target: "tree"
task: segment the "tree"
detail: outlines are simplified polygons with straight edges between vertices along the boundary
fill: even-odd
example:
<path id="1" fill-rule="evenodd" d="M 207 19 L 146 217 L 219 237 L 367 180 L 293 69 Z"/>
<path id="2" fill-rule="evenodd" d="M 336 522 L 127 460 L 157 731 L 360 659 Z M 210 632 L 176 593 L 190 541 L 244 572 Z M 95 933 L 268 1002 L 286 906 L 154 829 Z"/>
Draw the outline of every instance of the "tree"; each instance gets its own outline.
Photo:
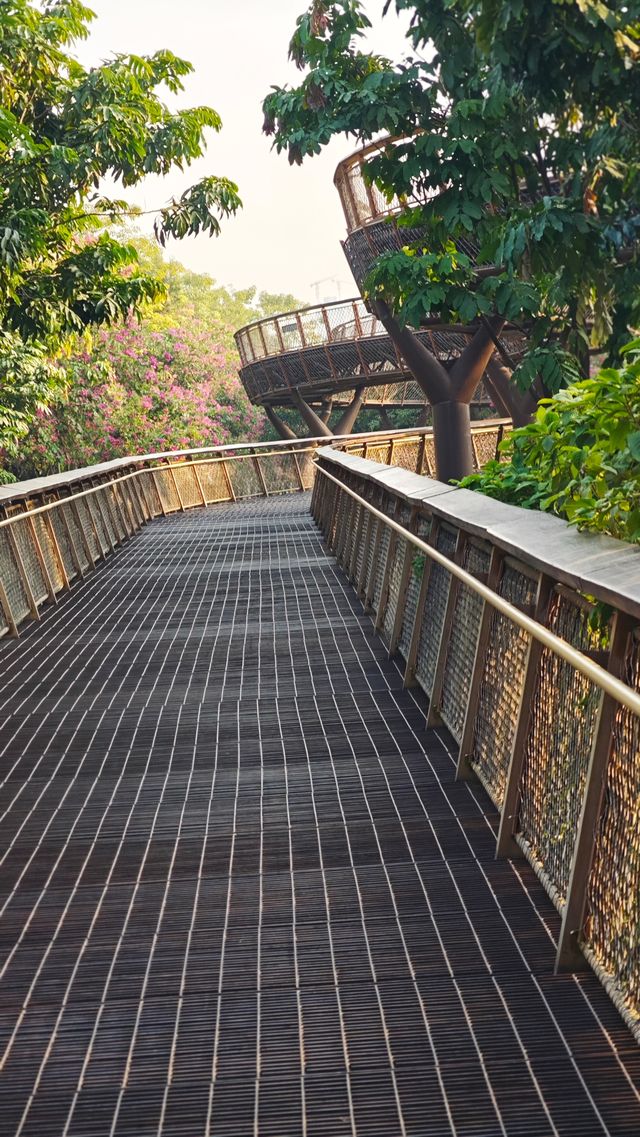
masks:
<path id="1" fill-rule="evenodd" d="M 203 154 L 207 129 L 220 130 L 220 117 L 208 106 L 172 112 L 157 94 L 163 85 L 176 95 L 192 65 L 164 50 L 150 56 L 116 55 L 97 68 L 84 69 L 70 52 L 74 43 L 85 36 L 93 15 L 79 0 L 46 0 L 41 6 L 24 0 L 3 0 L 0 9 L 0 158 L 2 165 L 0 204 L 0 319 L 2 324 L 3 390 L 2 445 L 14 445 L 35 412 L 55 395 L 63 375 L 48 362 L 68 339 L 92 325 L 110 324 L 161 295 L 162 285 L 140 270 L 134 246 L 117 241 L 104 227 L 134 213 L 125 200 L 103 197 L 100 186 L 105 178 L 128 188 L 148 174 L 166 174 L 173 166 L 184 167 Z M 154 229 L 159 243 L 197 233 L 218 234 L 221 220 L 241 206 L 236 186 L 226 178 L 207 176 L 157 212 Z"/>
<path id="2" fill-rule="evenodd" d="M 511 0 L 395 0 L 396 10 L 411 13 L 409 36 L 413 55 L 398 65 L 357 48 L 369 22 L 359 0 L 316 0 L 298 21 L 289 52 L 306 74 L 298 88 L 274 88 L 265 101 L 265 132 L 274 134 L 276 147 L 297 163 L 321 150 L 336 133 L 352 134 L 364 143 L 383 132 L 396 139 L 367 163 L 367 177 L 388 197 L 406 203 L 399 223 L 420 236 L 378 258 L 364 283 L 365 296 L 380 315 L 432 403 L 441 476 L 460 476 L 470 461 L 467 407 L 483 371 L 517 420 L 526 420 L 539 399 L 587 372 L 589 351 L 598 346 L 612 357 L 640 319 L 640 278 L 636 242 L 640 229 L 638 212 L 628 204 L 638 200 L 640 161 L 640 1 L 629 0 L 614 7 L 603 0 L 540 0 L 534 5 Z M 448 373 L 416 339 L 411 330 L 430 320 L 471 325 L 475 335 Z M 500 349 L 500 333 L 508 321 L 525 329 L 526 348 L 516 360 Z"/>
<path id="3" fill-rule="evenodd" d="M 619 368 L 604 368 L 592 377 L 557 392 L 555 396 L 542 402 L 532 423 L 515 431 L 502 445 L 502 461 L 491 461 L 482 471 L 463 480 L 462 485 L 510 503 L 554 513 L 585 529 L 601 532 L 636 543 L 640 542 L 640 339 L 622 349 L 623 365 Z"/>

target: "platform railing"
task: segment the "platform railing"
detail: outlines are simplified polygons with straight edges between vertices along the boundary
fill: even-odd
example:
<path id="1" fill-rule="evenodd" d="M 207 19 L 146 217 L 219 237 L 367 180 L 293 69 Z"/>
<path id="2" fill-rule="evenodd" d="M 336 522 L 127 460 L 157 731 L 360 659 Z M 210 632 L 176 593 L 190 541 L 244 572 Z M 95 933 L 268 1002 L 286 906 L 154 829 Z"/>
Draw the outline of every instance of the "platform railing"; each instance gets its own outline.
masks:
<path id="1" fill-rule="evenodd" d="M 57 602 L 59 594 L 88 573 L 151 520 L 188 509 L 307 490 L 313 486 L 315 469 L 313 460 L 318 445 L 326 445 L 326 437 L 289 442 L 241 444 L 120 459 L 92 467 L 0 487 L 0 635 L 17 635 L 21 624 L 30 618 L 39 619 L 43 604 Z M 426 429 L 418 431 L 386 431 L 335 439 L 335 445 L 360 453 L 370 453 L 379 461 L 429 473 L 434 464 L 432 433 Z M 480 423 L 474 444 L 478 466 L 492 456 L 508 424 L 503 422 Z"/>
<path id="2" fill-rule="evenodd" d="M 527 856 L 562 917 L 555 965 L 560 969 L 574 969 L 589 961 L 640 1041 L 640 550 L 609 538 L 578 532 L 559 519 L 509 506 L 480 496 L 324 449 L 320 451 L 311 511 L 394 657 L 401 661 L 405 684 L 421 686 L 429 699 L 427 725 L 446 724 L 457 745 L 458 778 L 478 778 L 499 810 L 498 856 Z"/>

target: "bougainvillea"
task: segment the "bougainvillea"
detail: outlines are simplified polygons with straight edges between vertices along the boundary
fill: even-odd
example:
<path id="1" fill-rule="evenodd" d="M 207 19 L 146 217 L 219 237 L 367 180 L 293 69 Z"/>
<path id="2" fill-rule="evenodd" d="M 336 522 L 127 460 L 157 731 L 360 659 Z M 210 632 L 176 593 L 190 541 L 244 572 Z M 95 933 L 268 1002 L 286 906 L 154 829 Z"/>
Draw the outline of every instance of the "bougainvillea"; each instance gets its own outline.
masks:
<path id="1" fill-rule="evenodd" d="M 182 317 L 179 326 L 163 326 L 165 320 L 129 324 L 99 332 L 83 344 L 83 350 L 60 363 L 67 376 L 66 396 L 49 412 L 40 412 L 28 438 L 23 441 L 18 456 L 4 456 L 8 466 L 20 478 L 103 461 L 119 456 L 212 445 L 259 437 L 263 422 L 261 413 L 249 403 L 237 375 L 237 358 L 222 342 L 224 329 L 209 326 L 193 317 Z"/>

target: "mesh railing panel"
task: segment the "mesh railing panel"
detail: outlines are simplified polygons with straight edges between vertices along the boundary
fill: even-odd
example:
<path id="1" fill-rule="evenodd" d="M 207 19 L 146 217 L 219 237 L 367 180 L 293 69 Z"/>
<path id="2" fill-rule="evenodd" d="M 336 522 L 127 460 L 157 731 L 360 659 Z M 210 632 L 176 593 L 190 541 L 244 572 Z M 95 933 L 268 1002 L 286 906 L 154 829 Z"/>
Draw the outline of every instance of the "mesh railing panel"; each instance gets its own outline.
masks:
<path id="1" fill-rule="evenodd" d="M 75 504 L 79 521 L 84 539 L 92 558 L 93 562 L 99 559 L 102 551 L 96 535 L 92 521 L 92 514 L 89 503 L 91 498 L 79 498 Z"/>
<path id="2" fill-rule="evenodd" d="M 412 442 L 402 443 L 396 443 L 394 447 L 392 463 L 395 466 L 401 467 L 412 472 L 417 472 L 420 448 L 421 443 L 417 440 Z"/>
<path id="3" fill-rule="evenodd" d="M 296 466 L 296 460 L 292 454 L 283 454 L 269 457 L 262 461 L 262 471 L 269 494 L 286 493 L 294 492 L 300 488 L 300 482 Z"/>
<path id="4" fill-rule="evenodd" d="M 383 631 L 388 643 L 392 637 L 400 596 L 400 591 L 402 572 L 407 545 L 407 541 L 403 538 L 398 537 L 396 541 L 389 575 L 388 594 L 384 617 Z"/>
<path id="5" fill-rule="evenodd" d="M 207 503 L 230 500 L 230 495 L 222 464 L 218 462 L 198 464 L 198 474 Z"/>
<path id="6" fill-rule="evenodd" d="M 417 551 L 414 546 L 412 558 L 411 569 L 405 598 L 402 622 L 398 647 L 401 654 L 406 659 L 408 655 L 414 626 L 419 595 L 426 562 L 425 557 Z M 422 516 L 418 518 L 417 534 L 424 541 L 428 541 L 431 528 L 431 520 Z"/>
<path id="7" fill-rule="evenodd" d="M 235 495 L 238 499 L 261 495 L 263 490 L 253 457 L 247 456 L 229 462 L 227 467 Z"/>
<path id="8" fill-rule="evenodd" d="M 435 449 L 432 436 L 425 436 L 425 444 L 422 469 L 417 471 L 418 473 L 432 477 L 435 476 L 436 466 Z"/>
<path id="9" fill-rule="evenodd" d="M 77 575 L 77 570 L 71 545 L 69 535 L 59 508 L 54 508 L 49 513 L 49 517 L 52 524 L 58 546 L 66 573 L 69 580 Z"/>
<path id="10" fill-rule="evenodd" d="M 159 494 L 153 476 L 153 470 L 144 470 L 139 476 L 142 490 L 146 497 L 151 512 L 154 517 L 162 515 L 162 507 Z"/>
<path id="11" fill-rule="evenodd" d="M 446 657 L 440 710 L 443 719 L 458 742 L 462 740 L 468 697 L 473 671 L 478 634 L 483 610 L 483 599 L 464 584 L 459 584 L 457 592 Z M 490 552 L 468 543 L 464 551 L 463 567 L 476 578 L 488 573 Z"/>
<path id="12" fill-rule="evenodd" d="M 57 592 L 63 588 L 64 583 L 53 542 L 48 525 L 43 515 L 39 514 L 33 518 L 34 524 L 45 562 L 53 588 Z"/>
<path id="13" fill-rule="evenodd" d="M 524 681 L 529 639 L 528 635 L 508 618 L 495 611 L 492 616 L 488 642 L 484 660 L 470 761 L 481 777 L 493 800 L 498 806 L 502 805 Z M 505 565 L 498 588 L 498 594 L 522 610 L 530 611 L 535 601 L 538 584 L 533 578 L 509 565 Z"/>
<path id="14" fill-rule="evenodd" d="M 497 447 L 499 439 L 499 429 L 487 430 L 472 432 L 472 443 L 475 461 L 477 468 L 480 469 L 489 461 L 494 460 L 498 457 Z"/>
<path id="15" fill-rule="evenodd" d="M 154 470 L 157 488 L 161 498 L 164 510 L 168 512 L 177 511 L 180 509 L 180 502 L 170 470 L 157 466 Z"/>
<path id="16" fill-rule="evenodd" d="M 108 522 L 105 518 L 98 501 L 98 494 L 92 494 L 87 499 L 87 507 L 90 512 L 98 537 L 99 544 L 101 552 L 104 556 L 111 547 L 108 532 Z"/>
<path id="17" fill-rule="evenodd" d="M 114 544 L 117 544 L 121 537 L 121 528 L 116 513 L 113 497 L 113 491 L 111 486 L 107 485 L 98 495 L 105 525 Z"/>
<path id="18" fill-rule="evenodd" d="M 541 657 L 536 690 L 533 701 L 520 790 L 519 836 L 534 861 L 541 867 L 557 905 L 561 906 L 566 894 L 600 694 L 596 686 L 546 648 Z M 598 649 L 601 645 L 601 635 L 589 627 L 589 608 L 563 593 L 555 593 L 551 604 L 549 628 L 579 650 Z"/>
<path id="19" fill-rule="evenodd" d="M 433 563 L 431 567 L 417 654 L 416 675 L 424 690 L 430 695 L 433 687 L 438 651 L 450 586 L 451 574 L 438 564 Z M 438 550 L 448 557 L 452 557 L 456 549 L 457 533 L 445 526 L 441 526 L 438 534 L 436 546 Z"/>
<path id="20" fill-rule="evenodd" d="M 83 535 L 73 505 L 69 504 L 60 507 L 64 515 L 76 552 L 78 560 L 83 571 L 87 570 L 89 566 L 89 561 L 83 540 Z M 52 511 L 57 514 L 59 510 Z"/>
<path id="21" fill-rule="evenodd" d="M 175 477 L 181 500 L 185 508 L 192 508 L 202 505 L 202 494 L 199 487 L 198 482 L 193 465 L 189 463 L 174 466 L 173 471 Z"/>
<path id="22" fill-rule="evenodd" d="M 378 614 L 382 595 L 382 588 L 386 561 L 390 540 L 390 529 L 385 525 L 382 532 L 378 548 L 378 554 L 375 566 L 375 575 L 372 602 L 373 610 Z"/>
<path id="23" fill-rule="evenodd" d="M 46 582 L 38 556 L 34 538 L 28 521 L 17 521 L 12 524 L 11 529 L 18 548 L 28 581 L 36 603 L 40 603 L 46 599 L 48 594 Z"/>
<path id="24" fill-rule="evenodd" d="M 15 624 L 25 618 L 30 612 L 29 601 L 20 574 L 8 534 L 4 528 L 0 530 L 0 570 L 2 574 L 2 581 Z"/>
<path id="25" fill-rule="evenodd" d="M 374 557 L 377 540 L 377 536 L 378 530 L 382 522 L 372 519 L 371 524 L 371 531 L 367 553 L 366 568 L 366 573 L 364 583 L 365 592 L 369 592 L 369 585 L 372 579 L 372 574 L 374 570 Z"/>
<path id="26" fill-rule="evenodd" d="M 588 887 L 585 943 L 595 962 L 612 980 L 622 1001 L 640 1024 L 640 719 L 625 708 L 619 708 L 614 722 L 611 753 L 606 773 L 603 808 L 597 828 L 594 855 Z M 637 632 L 632 641 L 623 678 L 635 690 L 640 691 L 640 637 Z"/>
<path id="27" fill-rule="evenodd" d="M 387 465 L 389 453 L 389 443 L 382 443 L 380 444 L 369 445 L 367 449 L 367 459 L 376 462 Z"/>

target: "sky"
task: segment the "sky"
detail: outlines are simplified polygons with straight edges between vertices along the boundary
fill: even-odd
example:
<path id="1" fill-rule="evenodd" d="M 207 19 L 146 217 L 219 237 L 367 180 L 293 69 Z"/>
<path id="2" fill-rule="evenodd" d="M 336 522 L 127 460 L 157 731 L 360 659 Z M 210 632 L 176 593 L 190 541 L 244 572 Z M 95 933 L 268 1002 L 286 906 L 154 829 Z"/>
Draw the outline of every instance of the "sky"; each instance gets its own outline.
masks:
<path id="1" fill-rule="evenodd" d="M 146 210 L 156 209 L 202 176 L 219 173 L 238 183 L 245 208 L 238 217 L 225 222 L 222 236 L 216 239 L 202 237 L 171 244 L 167 253 L 194 270 L 209 273 L 221 284 L 238 289 L 254 284 L 261 290 L 291 293 L 305 303 L 355 295 L 357 291 L 340 245 L 346 229 L 333 177 L 337 163 L 355 148 L 353 139 L 335 138 L 320 156 L 305 160 L 303 167 L 290 167 L 285 154 L 277 155 L 262 132 L 261 102 L 272 85 L 299 82 L 300 74 L 287 59 L 287 48 L 298 15 L 306 8 L 306 0 L 89 0 L 96 17 L 89 40 L 77 46 L 76 52 L 85 65 L 96 65 L 116 51 L 147 54 L 164 47 L 189 60 L 196 68 L 176 106 L 211 105 L 222 115 L 223 127 L 221 134 L 210 133 L 207 154 L 184 174 L 149 179 L 126 194 L 129 199 Z M 407 51 L 401 22 L 393 11 L 382 20 L 383 0 L 370 0 L 365 5 L 373 26 L 368 42 L 371 49 L 398 59 Z"/>

